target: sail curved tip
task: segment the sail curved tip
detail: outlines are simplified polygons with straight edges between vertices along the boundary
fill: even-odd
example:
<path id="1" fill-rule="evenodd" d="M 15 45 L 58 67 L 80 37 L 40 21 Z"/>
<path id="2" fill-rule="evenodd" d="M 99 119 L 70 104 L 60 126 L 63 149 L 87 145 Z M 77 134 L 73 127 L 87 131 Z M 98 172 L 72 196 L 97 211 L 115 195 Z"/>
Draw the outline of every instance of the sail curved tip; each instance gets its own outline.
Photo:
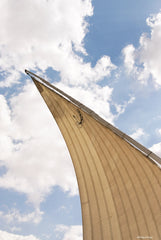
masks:
<path id="1" fill-rule="evenodd" d="M 31 77 L 31 75 L 35 75 L 33 73 L 26 69 L 25 68 L 25 73 Z"/>
<path id="2" fill-rule="evenodd" d="M 28 75 L 32 78 L 32 77 L 34 74 L 28 70 L 26 69 L 25 68 L 25 73 Z"/>
<path id="3" fill-rule="evenodd" d="M 29 74 L 29 72 L 26 68 L 25 70 L 25 73 L 28 74 Z"/>
<path id="4" fill-rule="evenodd" d="M 39 77 L 35 74 L 34 73 L 29 71 L 30 70 L 25 69 L 25 73 L 31 77 L 33 79 L 34 78 L 36 80 L 35 78 L 41 78 Z"/>

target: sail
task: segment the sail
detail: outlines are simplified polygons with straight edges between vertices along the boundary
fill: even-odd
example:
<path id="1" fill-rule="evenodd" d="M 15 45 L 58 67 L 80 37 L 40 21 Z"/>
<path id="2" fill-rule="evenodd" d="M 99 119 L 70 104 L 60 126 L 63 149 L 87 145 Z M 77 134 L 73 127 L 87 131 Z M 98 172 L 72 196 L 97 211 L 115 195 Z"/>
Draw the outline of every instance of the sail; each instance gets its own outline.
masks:
<path id="1" fill-rule="evenodd" d="M 81 203 L 83 228 L 83 240 L 132 240 L 141 238 L 161 240 L 161 171 L 159 167 L 161 163 L 161 159 L 131 138 L 117 129 L 86 107 L 41 78 L 32 73 L 25 71 L 30 75 L 57 123 L 64 138 L 72 159 L 76 174 L 78 183 Z"/>

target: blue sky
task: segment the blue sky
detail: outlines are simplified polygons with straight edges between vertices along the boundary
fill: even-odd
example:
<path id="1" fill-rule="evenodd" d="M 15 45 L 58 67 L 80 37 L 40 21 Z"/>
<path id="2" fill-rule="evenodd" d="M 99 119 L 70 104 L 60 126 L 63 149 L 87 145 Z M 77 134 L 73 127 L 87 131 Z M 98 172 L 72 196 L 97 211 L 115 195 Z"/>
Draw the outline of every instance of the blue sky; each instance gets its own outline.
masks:
<path id="1" fill-rule="evenodd" d="M 93 1 L 87 0 L 69 0 L 67 5 L 66 0 L 43 0 L 13 1 L 1 0 L 0 5 L 1 10 L 0 23 L 0 149 L 0 240 L 82 240 L 82 235 L 80 203 L 77 184 L 75 175 L 69 154 L 58 128 L 51 115 L 31 80 L 24 73 L 25 68 L 38 74 L 77 99 L 95 111 L 108 121 L 156 153 L 161 157 L 161 109 L 160 105 L 161 97 L 161 4 L 160 0 L 113 1 L 97 0 Z"/>

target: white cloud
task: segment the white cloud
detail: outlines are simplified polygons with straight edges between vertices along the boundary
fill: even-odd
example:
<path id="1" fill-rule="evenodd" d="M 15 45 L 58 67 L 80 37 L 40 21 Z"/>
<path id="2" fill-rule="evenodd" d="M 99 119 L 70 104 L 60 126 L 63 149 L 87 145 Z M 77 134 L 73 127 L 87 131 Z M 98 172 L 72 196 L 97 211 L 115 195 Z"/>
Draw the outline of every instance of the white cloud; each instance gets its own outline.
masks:
<path id="1" fill-rule="evenodd" d="M 108 56 L 103 56 L 102 58 L 97 61 L 96 65 L 92 68 L 90 63 L 83 63 L 81 58 L 76 57 L 68 60 L 68 63 L 66 63 L 61 72 L 61 75 L 62 81 L 68 84 L 71 84 L 75 86 L 82 86 L 86 87 L 89 85 L 88 84 L 100 81 L 105 77 L 109 76 L 112 70 L 116 69 L 116 66 L 113 64 Z"/>
<path id="2" fill-rule="evenodd" d="M 62 80 L 68 83 L 76 85 L 83 84 L 87 86 L 88 82 L 93 81 L 99 81 L 104 77 L 108 76 L 115 67 L 108 56 L 103 56 L 92 68 L 90 63 L 84 63 L 82 57 L 78 56 L 76 50 L 86 54 L 83 44 L 84 38 L 88 30 L 88 24 L 86 17 L 93 15 L 93 10 L 91 0 L 69 0 L 67 5 L 65 0 L 48 1 L 44 0 L 26 1 L 20 2 L 19 0 L 15 0 L 14 3 L 4 0 L 0 2 L 3 10 L 0 16 L 0 27 L 2 31 L 0 33 L 0 70 L 3 71 L 3 78 L 0 87 L 10 86 L 18 81 L 20 77 L 20 72 L 24 72 L 24 68 L 36 69 L 37 67 L 44 71 L 49 67 L 60 72 Z"/>
<path id="3" fill-rule="evenodd" d="M 124 113 L 129 104 L 131 104 L 135 101 L 135 97 L 134 96 L 130 96 L 129 100 L 126 101 L 122 104 L 118 104 L 114 103 L 112 104 L 114 105 L 117 112 L 117 115 L 114 117 L 119 117 L 120 115 Z"/>
<path id="4" fill-rule="evenodd" d="M 2 79 L 3 79 L 0 83 L 0 87 L 9 87 L 14 84 L 18 83 L 21 75 L 20 74 L 19 72 L 14 69 L 13 69 L 8 72 L 2 74 Z"/>
<path id="5" fill-rule="evenodd" d="M 1 134 L 5 132 L 5 134 L 7 130 L 8 132 L 8 127 L 11 127 L 10 111 L 10 110 L 7 104 L 7 102 L 4 96 L 2 95 L 0 95 L 0 128 Z"/>
<path id="6" fill-rule="evenodd" d="M 127 72 L 130 73 L 134 70 L 135 58 L 135 49 L 133 45 L 131 44 L 129 45 L 127 45 L 122 51 L 123 57 L 124 55 L 124 64 L 127 69 Z"/>
<path id="7" fill-rule="evenodd" d="M 3 106 L 2 122 L 4 130 L 6 125 L 6 130 L 2 136 L 1 134 L 1 139 L 0 152 L 2 152 L 1 159 L 1 165 L 6 166 L 7 171 L 4 175 L 0 177 L 0 187 L 13 189 L 19 192 L 25 193 L 28 197 L 28 200 L 33 203 L 35 207 L 39 207 L 40 202 L 43 201 L 47 194 L 49 194 L 55 185 L 59 185 L 64 191 L 68 191 L 72 194 L 78 194 L 77 184 L 71 160 L 68 152 L 57 126 L 54 123 L 53 119 L 46 106 L 33 84 L 29 83 L 24 88 L 24 89 L 19 95 L 14 97 L 10 100 L 12 108 L 12 113 L 9 109 L 5 100 L 1 103 Z M 4 119 L 8 119 L 6 124 Z"/>
<path id="8" fill-rule="evenodd" d="M 80 240 L 84 239 L 82 237 L 82 226 L 71 226 L 67 231 L 64 236 L 63 240 Z"/>
<path id="9" fill-rule="evenodd" d="M 9 228 L 11 229 L 10 230 L 12 233 L 17 232 L 15 233 L 20 232 L 21 232 L 21 228 L 20 227 L 13 226 Z"/>
<path id="10" fill-rule="evenodd" d="M 9 86 L 13 83 L 15 83 L 15 70 L 23 72 L 25 68 L 33 68 L 38 67 L 43 70 L 44 70 L 50 66 L 57 70 L 62 71 L 65 66 L 69 62 L 79 62 L 81 59 L 77 59 L 72 49 L 85 53 L 85 49 L 83 47 L 83 40 L 86 33 L 88 25 L 84 18 L 93 14 L 92 4 L 90 0 L 81 1 L 83 0 L 69 0 L 67 5 L 65 0 L 50 1 L 42 0 L 35 0 L 34 2 L 30 0 L 26 2 L 24 1 L 15 0 L 14 3 L 4 0 L 0 3 L 2 11 L 0 17 L 0 26 L 1 30 L 0 35 L 0 54 L 1 52 L 0 62 L 1 70 L 5 71 L 5 75 L 11 74 L 0 86 Z M 12 76 L 14 71 L 14 77 Z"/>
<path id="11" fill-rule="evenodd" d="M 161 129 L 158 129 L 157 131 L 160 136 L 161 134 Z"/>
<path id="12" fill-rule="evenodd" d="M 24 223 L 26 222 L 38 224 L 41 220 L 42 218 L 43 212 L 42 212 L 38 209 L 37 209 L 34 211 L 30 213 L 26 214 L 21 214 L 18 209 L 12 209 L 7 213 L 5 213 L 1 211 L 0 214 L 0 218 L 1 218 L 7 222 L 8 224 L 13 223 Z"/>
<path id="13" fill-rule="evenodd" d="M 146 21 L 148 26 L 149 26 L 151 31 L 150 36 L 144 33 L 142 35 L 140 38 L 140 46 L 136 49 L 133 45 L 129 45 L 124 48 L 122 52 L 124 57 L 124 64 L 127 69 L 129 74 L 130 72 L 133 76 L 135 78 L 142 82 L 143 84 L 147 83 L 149 79 L 152 79 L 156 87 L 160 87 L 161 85 L 161 70 L 160 66 L 161 58 L 161 12 L 157 13 L 159 14 L 154 14 L 149 17 Z"/>
<path id="14" fill-rule="evenodd" d="M 150 150 L 160 157 L 161 157 L 161 141 L 160 143 L 154 144 L 150 149 Z"/>
<path id="15" fill-rule="evenodd" d="M 111 113 L 110 108 L 110 103 L 112 95 L 113 89 L 107 86 L 101 87 L 98 85 L 94 83 L 90 83 L 87 88 L 81 87 L 83 86 L 75 87 L 76 86 L 71 87 L 61 82 L 56 85 L 65 92 L 72 96 L 79 101 L 90 108 L 108 121 L 112 123 L 114 122 L 114 120 L 115 116 Z"/>
<path id="16" fill-rule="evenodd" d="M 140 139 L 141 137 L 145 135 L 145 133 L 143 129 L 142 128 L 138 128 L 134 133 L 129 136 L 133 138 L 136 140 Z"/>
<path id="17" fill-rule="evenodd" d="M 39 239 L 32 235 L 24 236 L 15 234 L 9 233 L 5 231 L 0 230 L 0 240 L 39 240 Z"/>
<path id="18" fill-rule="evenodd" d="M 141 52 L 140 55 L 140 60 L 144 65 L 144 71 L 146 75 L 148 73 L 152 75 L 153 79 L 157 85 L 161 85 L 161 77 L 160 79 L 161 73 L 160 63 L 161 61 L 161 11 L 160 13 L 153 15 L 147 19 L 147 24 L 150 28 L 151 26 L 151 36 L 149 37 L 144 34 L 142 36 L 140 39 Z"/>
<path id="19" fill-rule="evenodd" d="M 9 133 L 12 125 L 11 120 L 10 114 L 11 116 L 11 112 L 6 101 L 5 97 L 2 95 L 0 95 L 0 134 L 0 153 L 1 151 L 0 161 L 5 158 L 9 156 L 9 154 L 12 150 L 12 140 Z M 0 164 L 1 166 L 1 161 Z"/>
<path id="20" fill-rule="evenodd" d="M 70 226 L 62 225 L 57 225 L 55 229 L 55 232 L 57 232 L 58 237 L 60 233 L 60 235 L 64 235 L 63 236 L 62 240 L 81 240 L 83 239 L 82 234 L 82 226 L 80 225 L 74 225 Z"/>

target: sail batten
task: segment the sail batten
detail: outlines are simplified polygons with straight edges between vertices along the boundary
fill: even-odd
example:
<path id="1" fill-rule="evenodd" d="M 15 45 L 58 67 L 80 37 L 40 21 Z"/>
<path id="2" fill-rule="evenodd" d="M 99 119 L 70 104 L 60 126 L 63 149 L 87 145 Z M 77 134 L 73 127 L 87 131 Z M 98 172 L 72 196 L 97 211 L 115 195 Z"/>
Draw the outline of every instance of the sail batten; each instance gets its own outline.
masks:
<path id="1" fill-rule="evenodd" d="M 79 188 L 82 212 L 83 232 L 83 239 L 86 240 L 131 240 L 135 239 L 139 236 L 152 238 L 157 240 L 161 239 L 161 171 L 157 164 L 161 164 L 161 159 L 149 150 L 107 122 L 91 110 L 68 95 L 36 75 L 27 71 L 33 80 L 59 127 L 70 153 L 76 174 Z"/>

